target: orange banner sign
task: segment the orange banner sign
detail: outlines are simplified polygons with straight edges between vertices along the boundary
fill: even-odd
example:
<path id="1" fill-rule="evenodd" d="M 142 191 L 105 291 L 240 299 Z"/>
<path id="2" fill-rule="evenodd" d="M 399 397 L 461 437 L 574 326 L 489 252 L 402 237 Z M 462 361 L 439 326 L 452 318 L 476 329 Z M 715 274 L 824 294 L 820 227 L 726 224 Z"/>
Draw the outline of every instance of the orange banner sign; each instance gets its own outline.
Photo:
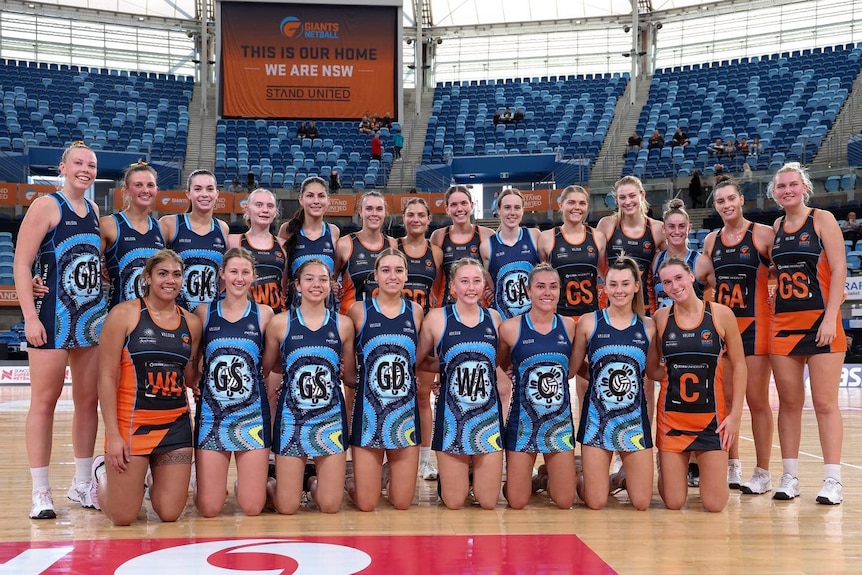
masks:
<path id="1" fill-rule="evenodd" d="M 329 195 L 329 205 L 326 214 L 330 216 L 351 216 L 355 214 L 356 197 L 352 195 Z"/>
<path id="2" fill-rule="evenodd" d="M 0 205 L 10 205 L 15 206 L 18 202 L 18 184 L 14 183 L 0 182 Z"/>
<path id="3" fill-rule="evenodd" d="M 182 213 L 187 211 L 190 204 L 190 202 L 185 191 L 160 191 L 156 202 L 155 211 L 162 213 Z"/>
<path id="4" fill-rule="evenodd" d="M 41 196 L 47 195 L 57 191 L 55 186 L 44 184 L 22 184 L 24 183 L 18 185 L 18 201 L 21 206 L 30 206 L 35 199 Z"/>

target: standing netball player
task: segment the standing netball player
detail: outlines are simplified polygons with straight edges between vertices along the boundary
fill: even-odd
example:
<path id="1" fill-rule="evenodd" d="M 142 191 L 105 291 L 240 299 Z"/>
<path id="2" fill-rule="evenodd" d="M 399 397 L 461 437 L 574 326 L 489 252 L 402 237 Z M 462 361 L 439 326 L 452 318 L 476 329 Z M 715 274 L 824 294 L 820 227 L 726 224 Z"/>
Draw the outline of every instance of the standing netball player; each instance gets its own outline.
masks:
<path id="1" fill-rule="evenodd" d="M 743 344 L 748 373 L 746 399 L 750 413 L 757 465 L 750 479 L 738 488 L 745 494 L 763 494 L 772 490 L 772 482 L 769 470 L 775 419 L 768 399 L 772 368 L 769 355 L 772 315 L 768 292 L 769 254 L 775 235 L 771 227 L 749 221 L 743 214 L 744 198 L 737 183 L 728 178 L 716 183 L 712 195 L 714 208 L 723 220 L 723 228 L 709 233 L 704 242 L 703 256 L 699 258 L 696 273 L 700 280 L 709 283 L 714 289 L 715 301 L 729 307 L 736 317 Z M 728 478 L 739 479 L 742 475 L 738 441 L 729 446 Z M 733 390 L 732 373 L 728 361 L 723 359 L 724 377 L 727 391 Z"/>
<path id="2" fill-rule="evenodd" d="M 548 263 L 540 263 L 532 269 L 527 279 L 527 291 L 532 305 L 528 313 L 506 320 L 500 325 L 498 363 L 504 369 L 512 368 L 514 386 L 510 411 L 505 432 L 507 479 L 504 494 L 512 508 L 521 509 L 528 503 L 532 493 L 532 472 L 538 452 L 542 454 L 547 472 L 547 492 L 560 509 L 568 509 L 574 503 L 575 486 L 574 435 L 568 370 L 576 321 L 556 313 L 560 291 L 558 274 Z M 505 213 L 505 201 L 501 213 Z"/>
<path id="3" fill-rule="evenodd" d="M 414 497 L 421 439 L 415 369 L 417 340 L 423 317 L 420 305 L 402 296 L 407 276 L 407 258 L 399 251 L 387 247 L 377 258 L 374 273 L 379 289 L 378 295 L 352 306 L 349 315 L 356 332 L 356 346 L 359 375 L 352 414 L 351 436 L 355 489 L 351 495 L 359 510 L 372 511 L 380 498 L 384 455 L 388 461 L 391 476 L 386 487 L 389 502 L 397 509 L 408 509 Z"/>
<path id="4" fill-rule="evenodd" d="M 340 238 L 336 245 L 336 275 L 341 278 L 342 290 L 340 309 L 342 314 L 346 314 L 355 301 L 364 301 L 372 297 L 377 287 L 373 277 L 375 261 L 384 248 L 395 248 L 396 244 L 394 239 L 382 233 L 383 227 L 386 217 L 386 202 L 381 192 L 371 191 L 362 195 L 359 208 L 363 226 L 359 231 Z"/>
<path id="5" fill-rule="evenodd" d="M 445 194 L 446 212 L 452 223 L 444 228 L 438 229 L 433 232 L 430 239 L 433 244 L 441 248 L 443 255 L 442 263 L 445 282 L 442 304 L 450 304 L 454 302 L 453 296 L 450 289 L 451 281 L 451 267 L 458 260 L 465 257 L 480 260 L 479 248 L 482 242 L 492 236 L 494 232 L 487 227 L 471 224 L 471 217 L 474 207 L 473 200 L 469 190 L 464 186 L 456 185 L 449 188 Z M 490 291 L 492 286 L 487 286 Z"/>
<path id="6" fill-rule="evenodd" d="M 582 316 L 577 325 L 570 368 L 572 372 L 580 369 L 584 361 L 588 361 L 590 377 L 582 405 L 577 439 L 582 445 L 583 474 L 579 487 L 580 496 L 590 509 L 601 509 L 607 503 L 610 483 L 608 473 L 614 451 L 620 453 L 626 480 L 626 488 L 630 500 L 635 509 L 644 510 L 650 506 L 653 490 L 653 439 L 648 407 L 653 401 L 653 386 L 645 384 L 647 369 L 651 369 L 651 376 L 659 379 L 662 374 L 658 367 L 655 323 L 645 315 L 639 268 L 632 258 L 622 256 L 617 258 L 607 272 L 604 289 L 608 297 L 608 308 Z"/>
<path id="7" fill-rule="evenodd" d="M 52 445 L 54 411 L 63 387 L 67 361 L 71 370 L 74 411 L 72 426 L 72 441 L 75 458 L 75 476 L 67 497 L 85 507 L 93 507 L 89 498 L 90 476 L 83 468 L 91 464 L 98 426 L 97 389 L 99 354 L 99 336 L 107 309 L 100 278 L 100 240 L 98 207 L 84 196 L 96 178 L 97 162 L 94 152 L 82 142 L 75 142 L 63 152 L 59 168 L 63 181 L 62 190 L 32 201 L 20 226 L 14 257 L 15 286 L 24 320 L 31 382 L 30 403 L 25 425 L 25 441 L 32 482 L 32 502 L 30 517 L 34 519 L 52 519 L 56 517 L 48 474 Z M 33 272 L 48 293 L 37 298 L 34 294 Z"/>
<path id="8" fill-rule="evenodd" d="M 254 283 L 251 287 L 250 292 L 254 300 L 259 304 L 268 306 L 277 313 L 285 311 L 286 267 L 287 261 L 282 239 L 271 234 L 271 227 L 277 215 L 278 211 L 275 195 L 269 190 L 262 188 L 257 188 L 249 194 L 243 218 L 250 228 L 243 234 L 231 234 L 228 238 L 228 248 L 242 248 L 251 254 L 254 264 Z"/>
<path id="9" fill-rule="evenodd" d="M 657 252 L 665 247 L 665 240 L 662 223 L 647 216 L 649 205 L 646 200 L 646 193 L 640 180 L 634 176 L 625 176 L 614 184 L 614 196 L 617 206 L 617 213 L 603 217 L 596 227 L 608 239 L 606 254 L 609 262 L 620 255 L 626 255 L 637 261 L 641 274 L 641 285 L 643 293 L 648 316 L 657 308 L 652 286 L 651 265 Z"/>
<path id="10" fill-rule="evenodd" d="M 300 265 L 294 279 L 301 303 L 299 307 L 275 316 L 267 327 L 263 360 L 264 376 L 274 369 L 283 373 L 283 383 L 277 404 L 273 433 L 273 450 L 276 455 L 276 480 L 270 480 L 268 490 L 277 511 L 283 514 L 294 514 L 300 505 L 303 491 L 308 491 L 320 511 L 334 514 L 341 506 L 345 486 L 346 448 L 348 430 L 346 408 L 340 384 L 355 385 L 355 366 L 352 360 L 342 362 L 342 358 L 354 358 L 354 328 L 349 318 L 332 312 L 328 306 L 332 285 L 332 277 L 328 266 L 320 260 L 312 258 Z M 316 475 L 308 486 L 303 485 L 305 465 L 309 457 L 314 459 Z"/>
<path id="11" fill-rule="evenodd" d="M 178 304 L 191 311 L 197 306 L 214 300 L 219 290 L 218 279 L 218 271 L 221 265 L 229 231 L 227 224 L 213 216 L 218 196 L 215 176 L 207 170 L 197 169 L 188 176 L 186 193 L 190 201 L 191 209 L 189 213 L 162 216 L 159 221 L 162 233 L 168 247 L 174 250 L 184 261 L 184 280 Z"/>
<path id="12" fill-rule="evenodd" d="M 698 460 L 700 496 L 704 510 L 714 512 L 724 510 L 729 494 L 727 479 L 727 449 L 737 439 L 745 393 L 747 369 L 736 318 L 728 307 L 699 299 L 694 292 L 694 277 L 688 264 L 672 256 L 662 264 L 658 271 L 666 293 L 673 301 L 672 305 L 658 310 L 654 316 L 660 345 L 660 356 L 664 358 L 667 376 L 662 379 L 656 414 L 656 431 L 659 454 L 659 492 L 668 509 L 680 509 L 685 505 L 687 497 L 687 468 L 692 453 Z M 733 376 L 732 405 L 726 406 L 723 386 L 721 358 L 727 356 Z"/>
<path id="13" fill-rule="evenodd" d="M 181 258 L 172 250 L 161 250 L 147 261 L 143 274 L 145 285 L 143 298 L 120 303 L 112 309 L 106 320 L 101 343 L 102 353 L 99 369 L 99 400 L 105 428 L 105 455 L 94 460 L 91 498 L 95 506 L 103 511 L 115 525 L 129 525 L 137 518 L 144 500 L 144 486 L 148 469 L 152 472 L 152 485 L 149 490 L 152 508 L 163 522 L 178 520 L 187 502 L 192 459 L 192 432 L 187 395 L 187 384 L 195 389 L 198 376 L 196 365 L 201 328 L 199 319 L 174 303 L 182 285 L 183 271 Z"/>
<path id="14" fill-rule="evenodd" d="M 102 217 L 100 221 L 101 244 L 110 281 L 109 308 L 123 301 L 140 298 L 143 294 L 143 270 L 147 259 L 166 246 L 158 222 L 149 214 L 156 203 L 158 191 L 155 169 L 144 163 L 137 163 L 126 169 L 121 190 L 124 202 L 124 208 L 121 212 Z"/>
<path id="15" fill-rule="evenodd" d="M 203 367 L 196 413 L 195 449 L 196 482 L 195 503 L 202 515 L 212 518 L 220 513 L 226 500 L 228 470 L 232 453 L 235 458 L 237 471 L 236 494 L 238 504 L 247 516 L 259 515 L 266 501 L 266 484 L 272 430 L 269 395 L 277 393 L 274 386 L 268 394 L 262 375 L 261 361 L 266 327 L 273 316 L 272 308 L 252 300 L 250 294 L 255 281 L 255 261 L 250 252 L 242 248 L 231 248 L 225 254 L 219 277 L 225 288 L 224 297 L 196 308 L 194 313 L 203 325 L 202 349 Z"/>
<path id="16" fill-rule="evenodd" d="M 407 278 L 404 289 L 404 296 L 420 305 L 425 316 L 433 308 L 440 307 L 444 282 L 442 271 L 442 250 L 427 239 L 426 235 L 431 219 L 430 208 L 425 200 L 415 196 L 407 201 L 403 216 L 403 222 L 406 233 L 405 237 L 398 239 L 397 247 L 407 257 Z M 436 480 L 439 472 L 430 458 L 432 427 L 431 390 L 437 375 L 436 371 L 421 370 L 417 365 L 417 392 L 421 429 L 421 441 L 419 465 L 419 474 L 426 480 Z"/>
<path id="17" fill-rule="evenodd" d="M 324 262 L 330 269 L 331 273 L 335 274 L 335 246 L 340 237 L 340 229 L 335 225 L 324 221 L 329 202 L 327 183 L 323 178 L 314 176 L 304 179 L 300 186 L 298 201 L 300 206 L 291 219 L 283 224 L 277 235 L 283 239 L 288 261 L 287 307 L 295 307 L 300 304 L 295 295 L 293 278 L 300 265 L 307 259 L 316 258 Z"/>
<path id="18" fill-rule="evenodd" d="M 456 303 L 430 311 L 422 326 L 417 357 L 425 359 L 435 348 L 439 359 L 440 384 L 437 400 L 432 447 L 437 453 L 439 472 L 438 492 L 447 508 L 458 509 L 463 506 L 470 491 L 470 465 L 472 461 L 473 495 L 483 509 L 493 509 L 500 495 L 503 456 L 502 433 L 502 415 L 496 382 L 497 329 L 501 320 L 497 312 L 480 306 L 485 286 L 485 272 L 480 261 L 472 258 L 463 258 L 453 264 L 451 271 L 451 291 Z"/>
<path id="19" fill-rule="evenodd" d="M 661 282 L 658 277 L 657 270 L 664 261 L 670 257 L 675 257 L 686 262 L 696 274 L 695 291 L 698 298 L 703 298 L 705 284 L 697 279 L 697 270 L 696 266 L 700 253 L 689 248 L 688 241 L 688 234 L 691 229 L 690 218 L 684 207 L 684 203 L 680 198 L 675 198 L 670 201 L 663 215 L 662 229 L 666 240 L 666 249 L 659 252 L 655 255 L 651 268 L 651 272 L 653 280 L 654 296 L 657 308 L 666 307 L 672 304 L 672 299 L 667 295 Z"/>
<path id="20" fill-rule="evenodd" d="M 782 456 L 783 473 L 773 498 L 788 501 L 800 495 L 798 476 L 798 457 L 801 435 L 801 416 L 805 396 L 804 369 L 807 364 L 824 463 L 825 480 L 817 498 L 818 503 L 835 505 L 843 500 L 840 463 L 843 438 L 843 420 L 838 404 L 838 388 L 847 345 L 840 314 L 847 270 L 843 236 L 833 215 L 827 211 L 807 207 L 807 201 L 813 187 L 806 171 L 797 163 L 788 163 L 778 170 L 772 181 L 772 195 L 785 214 L 774 223 L 775 237 L 772 249 L 772 259 L 778 274 L 770 355 L 779 396 L 778 430 Z"/>

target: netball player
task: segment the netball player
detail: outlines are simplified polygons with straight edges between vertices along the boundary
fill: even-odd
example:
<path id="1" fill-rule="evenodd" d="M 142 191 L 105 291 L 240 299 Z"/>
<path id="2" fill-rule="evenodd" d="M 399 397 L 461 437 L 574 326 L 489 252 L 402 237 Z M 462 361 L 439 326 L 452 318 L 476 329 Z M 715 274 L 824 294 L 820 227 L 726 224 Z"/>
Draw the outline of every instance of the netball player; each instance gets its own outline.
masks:
<path id="1" fill-rule="evenodd" d="M 188 213 L 162 216 L 159 221 L 162 233 L 167 246 L 175 251 L 184 261 L 184 280 L 178 304 L 191 311 L 197 306 L 214 300 L 219 290 L 218 279 L 218 271 L 221 265 L 229 232 L 227 224 L 213 216 L 218 196 L 215 176 L 207 170 L 197 169 L 188 176 L 186 193 L 190 201 L 191 207 Z"/>
<path id="2" fill-rule="evenodd" d="M 245 248 L 231 248 L 225 254 L 219 277 L 225 289 L 223 298 L 197 307 L 194 313 L 203 325 L 202 349 L 203 367 L 196 413 L 195 452 L 195 503 L 202 515 L 212 518 L 220 513 L 225 503 L 228 471 L 232 453 L 235 458 L 237 471 L 236 494 L 238 505 L 247 516 L 259 515 L 266 501 L 266 486 L 272 427 L 269 396 L 277 393 L 275 386 L 268 392 L 262 376 L 261 362 L 265 330 L 274 313 L 271 307 L 252 300 L 250 296 L 256 281 L 255 259 Z"/>
<path id="3" fill-rule="evenodd" d="M 696 275 L 714 288 L 715 301 L 729 307 L 736 317 L 743 344 L 748 372 L 746 399 L 750 413 L 755 450 L 756 466 L 750 479 L 738 487 L 744 494 L 763 494 L 772 490 L 772 482 L 769 470 L 774 426 L 774 419 L 769 399 L 769 385 L 772 370 L 769 355 L 772 308 L 768 300 L 768 277 L 770 262 L 769 254 L 775 235 L 771 227 L 749 221 L 743 214 L 744 198 L 737 183 L 728 178 L 716 182 L 712 195 L 713 206 L 722 219 L 723 228 L 709 233 L 704 242 L 703 254 L 698 260 Z M 729 446 L 729 485 L 733 488 L 733 479 L 741 478 L 742 474 L 738 441 Z M 732 371 L 726 358 L 723 362 L 725 390 L 732 391 Z"/>
<path id="4" fill-rule="evenodd" d="M 34 519 L 52 519 L 56 517 L 48 474 L 52 445 L 54 413 L 63 385 L 67 362 L 71 371 L 74 408 L 71 439 L 75 456 L 75 476 L 67 497 L 85 507 L 93 507 L 89 497 L 91 475 L 84 472 L 84 467 L 91 466 L 98 424 L 97 389 L 99 354 L 99 336 L 107 309 L 100 279 L 100 240 L 98 207 L 84 196 L 96 178 L 97 162 L 94 152 L 82 142 L 75 142 L 63 152 L 59 168 L 64 183 L 60 191 L 36 199 L 27 210 L 17 237 L 13 266 L 16 291 L 24 320 L 31 382 L 30 403 L 25 425 L 25 441 L 32 482 L 32 502 L 30 517 Z M 47 289 L 47 295 L 34 295 L 34 268 L 38 277 L 36 283 Z"/>
<path id="5" fill-rule="evenodd" d="M 690 219 L 682 200 L 676 197 L 670 201 L 663 215 L 662 229 L 666 242 L 666 249 L 658 252 L 654 257 L 651 268 L 654 297 L 657 308 L 666 307 L 672 304 L 672 300 L 666 293 L 658 277 L 657 270 L 664 261 L 670 257 L 675 257 L 686 262 L 695 273 L 697 278 L 696 264 L 700 253 L 688 247 L 688 234 L 691 229 Z M 703 298 L 705 284 L 696 278 L 695 283 L 695 292 L 698 298 Z"/>
<path id="6" fill-rule="evenodd" d="M 843 435 L 842 416 L 838 406 L 838 387 L 847 345 L 840 312 L 846 278 L 846 259 L 842 233 L 833 215 L 827 211 L 807 207 L 807 201 L 813 187 L 806 171 L 797 163 L 788 163 L 775 173 L 771 191 L 776 202 L 786 213 L 774 223 L 775 237 L 771 254 L 777 273 L 777 285 L 770 355 L 779 397 L 778 427 L 783 472 L 773 497 L 782 501 L 800 496 L 798 477 L 798 457 L 801 434 L 801 414 L 805 396 L 804 369 L 807 365 L 823 457 L 825 480 L 816 500 L 822 504 L 839 504 L 843 499 L 840 464 Z"/>
<path id="7" fill-rule="evenodd" d="M 374 275 L 379 288 L 378 295 L 352 306 L 349 315 L 356 332 L 356 346 L 359 375 L 352 414 L 351 437 L 355 491 L 350 495 L 360 510 L 369 511 L 375 508 L 380 496 L 384 456 L 388 459 L 389 477 L 384 486 L 389 500 L 396 509 L 407 509 L 412 504 L 415 488 L 421 439 L 415 369 L 418 336 L 423 316 L 420 305 L 403 297 L 408 265 L 406 257 L 398 250 L 387 248 L 382 251 L 376 261 Z"/>
<path id="8" fill-rule="evenodd" d="M 186 385 L 195 386 L 197 378 L 196 361 L 201 332 L 201 320 L 175 303 L 183 282 L 183 262 L 172 250 L 161 250 L 147 261 L 143 274 L 145 284 L 143 298 L 119 303 L 111 310 L 103 330 L 101 361 L 99 371 L 99 400 L 105 428 L 105 455 L 97 457 L 93 464 L 93 483 L 91 498 L 96 507 L 102 509 L 115 525 L 129 525 L 137 518 L 143 502 L 145 479 L 149 468 L 153 477 L 149 491 L 152 508 L 162 521 L 175 521 L 183 511 L 187 501 L 192 459 L 192 432 Z"/>
<path id="9" fill-rule="evenodd" d="M 547 475 L 545 488 L 556 505 L 563 510 L 574 504 L 575 489 L 574 434 L 571 401 L 568 384 L 569 364 L 575 327 L 575 320 L 556 313 L 560 294 L 558 273 L 548 263 L 540 263 L 533 268 L 527 277 L 527 294 L 532 304 L 529 312 L 506 320 L 500 325 L 498 363 L 504 369 L 513 368 L 514 386 L 510 411 L 505 432 L 507 479 L 503 492 L 512 508 L 521 509 L 527 504 L 532 493 L 532 470 L 538 453 L 542 454 Z M 505 202 L 502 202 L 501 215 L 506 213 Z"/>

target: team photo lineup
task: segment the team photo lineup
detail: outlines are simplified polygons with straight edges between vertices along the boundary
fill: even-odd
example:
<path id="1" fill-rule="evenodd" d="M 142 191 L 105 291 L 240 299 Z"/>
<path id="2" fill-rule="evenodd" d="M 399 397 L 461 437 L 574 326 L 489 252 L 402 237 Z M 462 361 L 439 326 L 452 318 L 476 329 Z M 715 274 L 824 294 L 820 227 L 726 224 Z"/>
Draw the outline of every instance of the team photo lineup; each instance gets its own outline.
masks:
<path id="1" fill-rule="evenodd" d="M 814 186 L 804 166 L 788 161 L 772 174 L 768 195 L 783 211 L 771 227 L 745 218 L 743 185 L 729 176 L 717 177 L 707 200 L 723 221 L 698 251 L 689 248 L 690 220 L 683 200 L 672 199 L 654 220 L 641 179 L 625 175 L 613 185 L 614 212 L 589 226 L 590 191 L 575 184 L 554 193 L 562 224 L 543 231 L 524 225 L 524 195 L 508 187 L 495 199 L 497 230 L 474 223 L 475 200 L 467 186 L 453 185 L 444 194 L 447 224 L 431 231 L 432 209 L 420 195 L 405 200 L 403 214 L 389 214 L 385 194 L 368 190 L 355 202 L 360 230 L 345 234 L 326 218 L 332 183 L 315 175 L 301 181 L 297 211 L 283 222 L 276 194 L 262 186 L 250 190 L 242 217 L 248 231 L 237 233 L 214 214 L 219 193 L 216 175 L 202 168 L 187 177 L 188 212 L 154 218 L 159 192 L 156 169 L 142 161 L 127 167 L 116 192 L 122 195 L 123 210 L 102 217 L 86 193 L 98 175 L 98 152 L 83 142 L 73 142 L 61 154 L 61 189 L 32 201 L 21 223 L 14 258 L 14 281 L 24 319 L 32 392 L 24 436 L 32 483 L 31 519 L 57 518 L 49 477 L 55 410 L 68 364 L 72 374 L 74 475 L 68 499 L 101 512 L 116 526 L 137 522 L 146 498 L 161 521 L 179 520 L 190 499 L 204 518 L 221 515 L 230 492 L 245 515 L 294 514 L 303 507 L 335 514 L 346 504 L 370 512 L 385 498 L 397 510 L 411 509 L 419 480 L 435 482 L 441 504 L 452 510 L 469 505 L 523 509 L 536 493 L 545 493 L 555 507 L 602 509 L 613 492 L 626 489 L 633 512 L 650 508 L 655 489 L 668 510 L 683 509 L 695 487 L 704 511 L 722 512 L 731 491 L 783 501 L 800 497 L 798 466 L 807 366 L 823 457 L 823 482 L 815 501 L 828 506 L 842 503 L 841 454 L 844 433 L 837 388 L 848 344 L 840 317 L 847 273 L 844 236 L 832 212 L 808 206 Z M 779 399 L 781 470 L 770 469 L 775 423 L 768 393 L 773 378 Z M 746 405 L 757 459 L 741 462 L 738 442 Z M 391 217 L 401 217 L 404 237 L 391 237 L 384 232 Z M 233 456 L 236 482 L 227 485 Z"/>

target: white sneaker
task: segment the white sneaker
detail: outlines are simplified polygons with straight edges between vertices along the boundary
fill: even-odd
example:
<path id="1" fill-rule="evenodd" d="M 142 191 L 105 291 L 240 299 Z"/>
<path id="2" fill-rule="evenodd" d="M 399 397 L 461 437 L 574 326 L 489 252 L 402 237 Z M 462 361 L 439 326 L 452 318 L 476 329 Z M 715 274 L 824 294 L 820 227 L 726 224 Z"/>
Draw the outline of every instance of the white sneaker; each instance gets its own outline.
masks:
<path id="1" fill-rule="evenodd" d="M 438 479 L 438 470 L 430 460 L 428 460 L 421 463 L 419 467 L 419 473 L 423 479 L 429 481 L 433 481 Z"/>
<path id="2" fill-rule="evenodd" d="M 779 486 L 774 490 L 773 499 L 780 500 L 790 500 L 799 496 L 801 494 L 798 479 L 789 473 L 783 473 L 779 481 Z"/>
<path id="3" fill-rule="evenodd" d="M 94 458 L 92 466 L 92 479 L 90 483 L 91 487 L 90 486 L 89 498 L 94 509 L 101 510 L 101 507 L 98 501 L 98 486 L 100 475 L 100 468 L 103 468 L 105 464 L 105 459 L 103 455 L 99 455 Z M 103 469 L 101 473 L 105 473 Z"/>
<path id="4" fill-rule="evenodd" d="M 817 503 L 828 505 L 836 505 L 841 503 L 843 499 L 843 491 L 842 484 L 834 478 L 826 478 L 823 483 L 823 485 L 816 498 Z"/>
<path id="5" fill-rule="evenodd" d="M 772 490 L 771 475 L 768 471 L 765 471 L 760 468 L 755 468 L 754 473 L 749 481 L 741 485 L 739 489 L 744 494 L 763 494 Z"/>
<path id="6" fill-rule="evenodd" d="M 90 498 L 91 485 L 91 481 L 83 481 L 81 482 L 73 483 L 70 487 L 67 494 L 68 499 L 79 504 L 85 508 L 94 508 L 93 504 Z"/>
<path id="7" fill-rule="evenodd" d="M 32 519 L 56 519 L 56 514 L 54 508 L 52 495 L 50 489 L 40 489 L 32 493 L 32 504 L 29 516 Z"/>
<path id="8" fill-rule="evenodd" d="M 742 470 L 741 463 L 738 461 L 728 462 L 727 478 L 729 489 L 740 489 L 742 481 Z"/>

